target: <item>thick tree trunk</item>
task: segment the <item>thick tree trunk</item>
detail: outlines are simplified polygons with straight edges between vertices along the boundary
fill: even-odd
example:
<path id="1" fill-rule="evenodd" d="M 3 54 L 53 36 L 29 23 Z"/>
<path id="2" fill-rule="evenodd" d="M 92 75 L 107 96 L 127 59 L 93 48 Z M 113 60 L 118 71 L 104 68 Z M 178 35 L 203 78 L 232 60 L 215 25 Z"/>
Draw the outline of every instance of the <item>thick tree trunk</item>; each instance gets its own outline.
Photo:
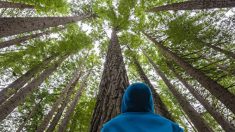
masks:
<path id="1" fill-rule="evenodd" d="M 53 105 L 51 109 L 47 115 L 46 115 L 41 123 L 37 129 L 37 131 L 35 132 L 42 132 L 47 128 L 48 124 L 50 121 L 55 112 L 58 110 L 59 106 L 63 101 L 66 97 L 66 94 L 64 93 L 67 93 L 67 95 L 71 94 L 75 87 L 77 83 L 81 76 L 81 75 L 80 71 L 75 70 L 74 74 L 72 78 L 66 86 L 61 93 L 59 97 Z"/>
<path id="2" fill-rule="evenodd" d="M 156 72 L 162 79 L 165 83 L 176 99 L 184 111 L 188 116 L 196 128 L 199 132 L 213 132 L 212 130 L 200 115 L 190 104 L 175 88 L 167 78 L 163 72 L 158 68 L 156 64 L 153 64 L 153 66 Z"/>
<path id="3" fill-rule="evenodd" d="M 0 50 L 2 48 L 9 47 L 10 46 L 19 44 L 31 39 L 40 37 L 44 35 L 49 34 L 54 31 L 52 31 L 51 29 L 51 31 L 47 31 L 39 33 L 34 34 L 21 37 L 6 41 L 0 43 Z M 62 27 L 61 29 L 63 29 Z"/>
<path id="4" fill-rule="evenodd" d="M 22 88 L 15 94 L 9 99 L 0 106 L 0 121 L 1 121 L 7 117 L 18 105 L 24 101 L 27 96 L 27 95 L 31 94 L 34 90 L 38 88 L 39 85 L 55 71 L 56 71 L 57 67 L 62 63 L 65 58 L 66 57 L 62 57 L 56 62 L 44 70 L 39 76 L 35 78 L 29 83 L 24 87 Z"/>
<path id="5" fill-rule="evenodd" d="M 78 102 L 79 101 L 83 91 L 86 85 L 87 79 L 90 73 L 88 73 L 81 83 L 79 89 L 76 94 L 73 100 L 70 105 L 67 109 L 65 113 L 65 115 L 61 122 L 60 126 L 59 127 L 58 132 L 65 132 L 66 130 L 66 128 L 68 124 L 69 120 L 71 117 L 73 113 Z"/>
<path id="6" fill-rule="evenodd" d="M 16 3 L 4 1 L 0 1 L 0 8 L 17 8 L 21 9 L 28 8 L 34 8 L 34 6 L 20 3 Z"/>
<path id="7" fill-rule="evenodd" d="M 162 6 L 155 7 L 146 11 L 147 12 L 156 12 L 160 11 L 177 10 L 189 10 L 204 9 L 221 8 L 226 8 L 235 7 L 235 1 L 233 0 L 190 0 L 190 1 L 175 3 Z"/>
<path id="8" fill-rule="evenodd" d="M 103 124 L 120 113 L 121 102 L 124 91 L 129 84 L 127 75 L 121 51 L 121 48 L 118 41 L 117 33 L 116 29 L 113 29 L 111 37 L 110 45 L 109 45 L 105 63 L 104 65 L 104 69 L 102 77 L 99 88 L 99 91 L 95 108 L 93 112 L 93 119 L 92 117 L 90 132 L 95 132 L 100 131 L 101 128 Z"/>
<path id="9" fill-rule="evenodd" d="M 208 102 L 204 99 L 203 98 L 191 85 L 187 83 L 188 82 L 181 77 L 183 76 L 181 76 L 177 73 L 173 67 L 174 66 L 168 66 L 175 75 L 182 83 L 190 92 L 203 106 L 213 117 L 221 126 L 226 132 L 230 132 L 235 131 L 235 127 L 234 127 L 225 119 L 224 118 L 220 113 L 215 110 L 214 109 Z"/>
<path id="10" fill-rule="evenodd" d="M 0 38 L 3 37 L 9 36 L 32 31 L 39 30 L 51 27 L 55 27 L 61 25 L 65 25 L 65 24 L 74 22 L 82 20 L 88 18 L 92 17 L 92 15 L 86 15 L 84 16 L 66 17 L 22 17 L 12 18 L 8 17 L 0 18 Z"/>
<path id="11" fill-rule="evenodd" d="M 38 107 L 39 107 L 41 102 L 42 102 L 43 99 L 42 99 L 34 106 L 29 114 L 23 122 L 24 123 L 20 124 L 20 126 L 18 128 L 16 132 L 21 132 L 23 129 L 28 120 L 32 118 L 32 117 L 35 113 L 36 112 L 37 112 Z"/>
<path id="12" fill-rule="evenodd" d="M 204 74 L 204 73 L 197 69 L 192 66 L 192 65 L 185 61 L 176 54 L 171 51 L 160 42 L 158 42 L 154 39 L 149 36 L 148 34 L 144 33 L 150 40 L 156 44 L 156 45 L 164 55 L 168 58 L 172 60 L 184 69 L 189 75 L 193 77 L 204 87 L 213 95 L 218 99 L 229 109 L 234 113 L 235 113 L 235 96 L 222 86 L 215 81 L 210 78 Z"/>
<path id="13" fill-rule="evenodd" d="M 55 56 L 52 56 L 46 59 L 42 62 L 34 67 L 28 71 L 23 75 L 9 85 L 7 87 L 0 91 L 0 105 L 14 94 L 22 87 L 32 78 L 40 71 L 48 64 L 57 57 L 57 55 L 53 55 Z"/>
<path id="14" fill-rule="evenodd" d="M 137 71 L 140 77 L 151 89 L 153 95 L 155 107 L 156 114 L 157 113 L 173 121 L 173 119 L 171 115 L 167 109 L 167 108 L 163 102 L 162 101 L 159 94 L 156 91 L 148 78 L 144 72 L 144 71 L 141 66 L 138 60 L 134 57 L 133 56 L 133 61 L 135 65 Z"/>

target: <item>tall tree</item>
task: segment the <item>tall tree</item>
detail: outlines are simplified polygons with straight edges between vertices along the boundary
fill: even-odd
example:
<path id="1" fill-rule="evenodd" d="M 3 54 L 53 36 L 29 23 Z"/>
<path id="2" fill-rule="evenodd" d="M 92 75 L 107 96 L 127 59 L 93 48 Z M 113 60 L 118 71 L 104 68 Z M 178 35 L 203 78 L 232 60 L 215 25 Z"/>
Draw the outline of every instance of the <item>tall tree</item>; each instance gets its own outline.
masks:
<path id="1" fill-rule="evenodd" d="M 181 77 L 183 76 L 181 76 L 177 73 L 175 69 L 172 65 L 168 65 L 168 67 L 174 74 L 182 83 L 190 92 L 205 108 L 213 117 L 221 126 L 226 132 L 228 132 L 235 131 L 235 127 L 233 126 L 225 119 L 224 118 L 221 114 L 214 109 L 203 97 L 194 89 L 192 85 L 188 84 L 186 80 Z"/>
<path id="2" fill-rule="evenodd" d="M 49 30 L 51 31 L 47 31 L 43 32 L 30 35 L 28 35 L 21 37 L 13 39 L 6 41 L 0 43 L 0 49 L 3 48 L 8 47 L 13 45 L 17 45 L 26 41 L 29 40 L 40 37 L 44 35 L 49 34 L 53 32 L 53 30 Z M 64 29 L 65 28 L 62 28 L 58 30 Z"/>
<path id="3" fill-rule="evenodd" d="M 67 17 L 27 17 L 29 18 L 25 17 L 9 18 L 8 17 L 0 18 L 0 38 L 3 37 L 14 35 L 22 33 L 29 32 L 37 30 L 44 29 L 50 27 L 55 27 L 60 25 L 64 25 L 70 23 L 86 19 L 92 17 L 92 15 L 90 14 L 88 15 L 81 16 Z"/>
<path id="4" fill-rule="evenodd" d="M 143 81 L 144 82 L 149 86 L 153 94 L 154 101 L 155 107 L 156 114 L 157 113 L 173 121 L 174 121 L 174 120 L 171 115 L 167 109 L 167 108 L 163 102 L 162 101 L 159 94 L 158 94 L 154 88 L 154 87 L 146 75 L 139 62 L 136 58 L 135 55 L 132 55 L 132 59 L 136 68 L 137 71 L 140 77 Z"/>
<path id="5" fill-rule="evenodd" d="M 147 37 L 148 38 L 155 44 L 166 57 L 172 60 L 185 70 L 189 75 L 193 77 L 204 87 L 212 94 L 216 97 L 229 109 L 234 113 L 235 113 L 235 103 L 232 102 L 235 102 L 235 96 L 221 85 L 207 76 L 201 71 L 193 67 L 192 65 L 185 61 L 176 54 L 171 51 L 166 47 L 161 43 L 163 42 L 158 42 L 150 36 L 148 34 L 144 33 Z"/>
<path id="6" fill-rule="evenodd" d="M 221 8 L 226 8 L 235 7 L 235 1 L 231 0 L 227 0 L 223 1 L 219 0 L 190 0 L 190 1 L 175 3 L 162 6 L 157 6 L 146 11 L 149 12 L 156 12 L 160 11 L 177 10 L 189 10 L 204 9 Z"/>
<path id="7" fill-rule="evenodd" d="M 198 131 L 201 132 L 205 131 L 212 132 L 212 130 L 204 120 L 201 116 L 190 104 L 176 89 L 167 78 L 165 75 L 158 67 L 155 63 L 152 63 L 153 66 L 156 72 L 162 79 L 167 86 L 178 102 L 184 111 L 188 116 Z"/>
<path id="8" fill-rule="evenodd" d="M 59 97 L 53 105 L 51 110 L 49 112 L 44 118 L 39 126 L 37 130 L 37 132 L 42 132 L 47 128 L 48 124 L 50 121 L 55 112 L 58 110 L 59 106 L 59 105 L 64 101 L 62 100 L 66 98 L 66 94 L 65 93 L 69 94 L 72 93 L 72 92 L 76 85 L 79 80 L 79 79 L 81 76 L 81 72 L 78 70 L 75 71 L 73 76 L 69 82 L 66 86 L 61 93 Z"/>
<path id="9" fill-rule="evenodd" d="M 82 81 L 78 90 L 75 96 L 70 105 L 69 105 L 67 110 L 66 110 L 64 118 L 62 120 L 58 130 L 59 132 L 63 132 L 65 131 L 68 124 L 69 120 L 71 117 L 73 113 L 78 102 L 79 101 L 83 91 L 86 86 L 86 83 L 88 78 L 91 71 L 88 71 L 87 75 L 83 78 L 83 81 Z"/>
<path id="10" fill-rule="evenodd" d="M 34 6 L 20 3 L 16 3 L 4 1 L 0 1 L 0 8 L 17 8 L 21 9 L 28 8 L 34 8 Z"/>
<path id="11" fill-rule="evenodd" d="M 115 116 L 120 112 L 121 101 L 124 90 L 129 84 L 127 75 L 121 51 L 121 48 L 118 41 L 117 30 L 118 29 L 113 28 L 110 42 L 107 53 L 106 60 L 104 66 L 104 70 L 102 76 L 102 77 L 99 88 L 99 92 L 97 96 L 97 101 L 93 114 L 93 119 L 92 117 L 90 132 L 95 132 L 100 130 L 103 124 Z"/>
<path id="12" fill-rule="evenodd" d="M 22 88 L 15 94 L 9 99 L 0 106 L 0 112 L 1 110 L 0 117 L 0 121 L 1 121 L 6 118 L 6 116 L 10 114 L 18 105 L 24 101 L 26 97 L 36 89 L 37 89 L 39 85 L 55 71 L 57 71 L 56 70 L 67 56 L 64 56 L 59 59 L 50 66 L 45 69 L 39 76 L 35 78 L 29 83 L 24 87 Z"/>

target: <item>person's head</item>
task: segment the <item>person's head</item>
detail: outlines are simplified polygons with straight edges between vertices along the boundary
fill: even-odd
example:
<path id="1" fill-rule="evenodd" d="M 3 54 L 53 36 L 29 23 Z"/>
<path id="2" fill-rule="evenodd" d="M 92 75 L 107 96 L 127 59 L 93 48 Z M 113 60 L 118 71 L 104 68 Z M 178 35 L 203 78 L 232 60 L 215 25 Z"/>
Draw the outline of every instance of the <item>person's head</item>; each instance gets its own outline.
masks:
<path id="1" fill-rule="evenodd" d="M 125 92 L 122 99 L 122 104 L 121 111 L 122 113 L 129 112 L 150 112 L 154 113 L 154 107 L 152 95 L 150 88 L 145 84 L 143 83 L 134 83 L 129 86 L 128 87 Z"/>

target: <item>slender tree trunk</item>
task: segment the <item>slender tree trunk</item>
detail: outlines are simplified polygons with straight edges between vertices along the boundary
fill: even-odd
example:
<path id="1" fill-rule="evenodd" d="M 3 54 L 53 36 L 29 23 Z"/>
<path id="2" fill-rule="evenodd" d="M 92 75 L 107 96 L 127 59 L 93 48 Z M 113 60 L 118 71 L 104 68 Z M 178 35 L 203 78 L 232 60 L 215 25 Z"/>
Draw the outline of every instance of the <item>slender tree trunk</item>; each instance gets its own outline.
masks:
<path id="1" fill-rule="evenodd" d="M 174 121 L 171 115 L 167 109 L 167 108 L 163 102 L 162 101 L 159 94 L 156 91 L 148 78 L 144 72 L 144 71 L 141 66 L 138 60 L 134 57 L 133 56 L 133 61 L 136 67 L 136 69 L 141 79 L 150 87 L 153 94 L 154 101 L 155 107 L 155 111 L 159 114 L 173 121 Z"/>
<path id="2" fill-rule="evenodd" d="M 80 87 L 75 96 L 72 102 L 68 108 L 67 109 L 65 113 L 65 115 L 61 122 L 60 126 L 59 127 L 58 132 L 65 132 L 67 126 L 70 118 L 71 118 L 72 115 L 78 102 L 79 101 L 83 91 L 86 85 L 87 79 L 90 73 L 89 72 L 83 80 L 81 84 L 80 83 Z"/>
<path id="3" fill-rule="evenodd" d="M 156 72 L 162 79 L 165 83 L 174 96 L 178 102 L 179 104 L 188 116 L 196 128 L 199 132 L 213 132 L 212 130 L 200 115 L 190 104 L 175 88 L 167 78 L 164 73 L 160 71 L 160 70 L 155 63 L 154 65 L 153 63 L 153 66 Z"/>
<path id="4" fill-rule="evenodd" d="M 34 8 L 34 6 L 20 3 L 16 3 L 4 1 L 0 1 L 0 8 L 17 8 L 21 9 L 28 8 Z"/>
<path id="5" fill-rule="evenodd" d="M 161 42 L 157 42 L 155 39 L 151 38 L 148 34 L 144 33 L 150 40 L 156 44 L 156 45 L 164 55 L 168 58 L 172 60 L 184 69 L 189 75 L 193 77 L 204 87 L 213 95 L 218 99 L 229 109 L 234 113 L 235 113 L 235 96 L 222 86 L 215 81 L 210 78 L 204 74 L 204 73 L 199 70 L 195 68 L 190 64 L 185 61 L 176 54 L 171 51 L 164 46 Z"/>
<path id="6" fill-rule="evenodd" d="M 234 127 L 225 119 L 224 118 L 220 113 L 215 110 L 214 109 L 208 102 L 204 99 L 203 98 L 191 85 L 187 83 L 187 81 L 182 78 L 175 70 L 173 67 L 174 66 L 168 66 L 175 75 L 182 83 L 192 94 L 204 107 L 213 117 L 222 127 L 226 132 L 230 132 L 235 131 L 235 127 Z"/>
<path id="7" fill-rule="evenodd" d="M 129 83 L 121 51 L 121 48 L 119 44 L 117 35 L 117 31 L 118 30 L 114 29 L 112 31 L 111 40 L 109 45 L 105 63 L 104 65 L 104 69 L 102 77 L 99 88 L 99 91 L 95 108 L 93 112 L 93 116 L 91 122 L 91 126 L 90 130 L 91 132 L 95 132 L 100 131 L 101 128 L 103 124 L 104 123 L 108 121 L 115 116 L 120 113 L 121 102 L 124 91 L 129 84 Z"/>
<path id="8" fill-rule="evenodd" d="M 64 93 L 70 94 L 71 96 L 70 92 L 71 94 L 74 89 L 78 81 L 81 76 L 81 75 L 80 71 L 78 71 L 76 70 L 73 77 L 72 78 L 66 86 L 61 93 L 59 97 L 53 105 L 52 108 L 47 115 L 46 115 L 41 123 L 37 129 L 37 131 L 35 132 L 42 132 L 47 128 L 48 124 L 50 121 L 55 112 L 58 110 L 59 106 L 66 97 L 66 94 Z"/>
<path id="9" fill-rule="evenodd" d="M 92 17 L 92 15 L 86 15 L 84 16 L 66 17 L 20 17 L 14 18 L 6 17 L 0 18 L 0 38 L 3 37 L 14 35 L 27 32 L 30 32 L 35 30 L 39 30 L 51 27 L 55 27 L 59 25 L 65 25 L 65 24 L 74 22 L 82 20 L 88 18 Z"/>
<path id="10" fill-rule="evenodd" d="M 41 102 L 42 102 L 43 99 L 41 99 L 32 109 L 32 110 L 23 122 L 19 127 L 16 132 L 21 132 L 23 129 L 28 120 L 32 118 L 32 117 L 35 113 L 36 112 L 37 112 L 38 107 L 39 107 Z"/>
<path id="11" fill-rule="evenodd" d="M 176 3 L 160 6 L 152 8 L 146 11 L 147 12 L 156 12 L 160 11 L 177 10 L 191 10 L 204 9 L 221 8 L 226 8 L 235 7 L 235 1 L 233 0 L 191 0 L 189 1 Z"/>
<path id="12" fill-rule="evenodd" d="M 9 85 L 7 87 L 0 91 L 0 105 L 14 94 L 22 87 L 32 78 L 40 71 L 49 63 L 57 57 L 57 55 L 53 55 L 55 56 L 52 56 L 46 59 L 42 62 L 34 67 L 28 71 L 23 75 Z"/>
<path id="13" fill-rule="evenodd" d="M 216 51 L 220 52 L 226 55 L 227 56 L 232 58 L 235 59 L 235 53 L 225 50 L 210 44 L 204 44 L 207 46 L 215 50 Z"/>
<path id="14" fill-rule="evenodd" d="M 24 87 L 22 88 L 14 95 L 0 106 L 0 121 L 1 121 L 7 117 L 18 105 L 24 101 L 27 96 L 27 95 L 31 94 L 34 90 L 38 88 L 39 85 L 55 71 L 56 71 L 57 67 L 62 63 L 65 58 L 66 57 L 62 57 L 56 62 L 44 70 L 39 76 L 35 78 L 29 83 Z"/>
<path id="15" fill-rule="evenodd" d="M 49 34 L 54 31 L 52 29 L 51 31 L 47 31 L 43 32 L 30 35 L 25 36 L 18 38 L 13 39 L 11 40 L 5 41 L 0 43 L 0 50 L 2 48 L 9 47 L 10 46 L 19 44 L 31 39 L 40 37 L 44 35 Z M 60 28 L 63 29 L 65 28 Z"/>

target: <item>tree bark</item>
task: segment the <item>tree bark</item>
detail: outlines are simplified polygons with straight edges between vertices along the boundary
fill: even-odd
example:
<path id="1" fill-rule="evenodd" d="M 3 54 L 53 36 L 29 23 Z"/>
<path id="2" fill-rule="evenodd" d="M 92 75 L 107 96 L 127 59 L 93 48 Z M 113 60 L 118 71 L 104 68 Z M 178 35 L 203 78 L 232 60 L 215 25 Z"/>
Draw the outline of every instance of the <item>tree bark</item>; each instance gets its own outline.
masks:
<path id="1" fill-rule="evenodd" d="M 42 62 L 31 69 L 24 74 L 20 77 L 5 88 L 4 89 L 0 91 L 0 105 L 9 98 L 14 94 L 30 80 L 32 79 L 30 78 L 33 78 L 36 74 L 37 73 L 43 69 L 48 64 L 57 57 L 57 55 L 53 55 L 55 56 L 52 56 L 46 59 Z"/>
<path id="2" fill-rule="evenodd" d="M 42 102 L 43 99 L 41 99 L 32 109 L 32 110 L 23 122 L 22 125 L 21 123 L 16 132 L 21 132 L 23 129 L 25 125 L 30 118 L 32 118 L 32 117 L 35 113 L 36 112 L 37 112 L 38 107 L 39 107 L 41 102 Z"/>
<path id="3" fill-rule="evenodd" d="M 108 49 L 106 59 L 104 66 L 104 69 L 99 87 L 99 91 L 95 108 L 93 112 L 93 116 L 91 122 L 91 126 L 90 130 L 91 132 L 95 132 L 100 131 L 101 128 L 103 124 L 104 123 L 108 121 L 115 116 L 120 113 L 121 102 L 124 91 L 129 84 L 127 75 L 121 51 L 121 48 L 119 44 L 117 34 L 117 30 L 113 28 L 112 32 L 111 39 Z"/>
<path id="4" fill-rule="evenodd" d="M 175 10 L 173 11 L 180 10 L 191 10 L 204 9 L 221 8 L 228 8 L 235 7 L 235 1 L 233 0 L 191 0 L 189 1 L 176 3 L 160 6 L 152 8 L 146 11 L 147 12 L 155 12 L 162 11 Z"/>
<path id="5" fill-rule="evenodd" d="M 173 66 L 169 65 L 171 66 L 168 66 L 169 68 L 174 74 L 182 83 L 190 92 L 203 106 L 212 116 L 221 126 L 226 132 L 230 132 L 235 131 L 235 127 L 232 126 L 220 113 L 215 110 L 214 109 L 208 102 L 204 99 L 203 98 L 193 87 L 192 85 L 188 84 L 186 80 L 181 77 L 183 76 L 181 76 L 177 73 L 173 67 Z"/>
<path id="6" fill-rule="evenodd" d="M 162 101 L 159 94 L 156 91 L 148 78 L 144 72 L 144 71 L 141 66 L 139 62 L 136 58 L 136 57 L 133 56 L 133 61 L 135 65 L 137 71 L 140 77 L 150 88 L 152 92 L 154 101 L 155 109 L 156 113 L 157 113 L 173 121 L 174 121 L 169 111 L 168 111 L 166 106 Z"/>
<path id="7" fill-rule="evenodd" d="M 218 99 L 229 109 L 234 113 L 235 113 L 235 96 L 222 86 L 207 76 L 201 71 L 193 67 L 192 65 L 185 61 L 176 54 L 171 51 L 160 42 L 158 42 L 154 39 L 149 36 L 148 34 L 144 33 L 151 41 L 155 43 L 155 44 L 166 57 L 172 60 L 184 69 L 189 75 L 193 77 L 204 87 L 213 95 Z"/>
<path id="8" fill-rule="evenodd" d="M 35 6 L 20 3 L 16 3 L 4 1 L 0 1 L 0 8 L 17 8 L 22 9 L 29 8 L 33 9 L 34 7 Z"/>
<path id="9" fill-rule="evenodd" d="M 10 46 L 19 44 L 31 39 L 40 37 L 44 35 L 49 34 L 54 31 L 52 31 L 51 29 L 51 31 L 47 31 L 39 33 L 29 35 L 18 38 L 13 39 L 11 40 L 5 41 L 0 43 L 0 50 L 2 48 L 9 47 Z M 62 27 L 61 29 L 63 29 Z"/>
<path id="10" fill-rule="evenodd" d="M 67 96 L 71 95 L 71 94 L 75 87 L 77 83 L 81 76 L 81 75 L 80 71 L 76 70 L 74 73 L 74 74 L 72 78 L 66 86 L 61 93 L 59 97 L 53 105 L 51 109 L 47 115 L 46 115 L 41 123 L 37 129 L 37 131 L 35 132 L 42 132 L 47 128 L 48 124 L 50 121 L 55 112 L 58 110 L 59 106 L 63 101 L 66 97 L 67 98 L 65 93 L 67 93 Z"/>
<path id="11" fill-rule="evenodd" d="M 7 117 L 16 107 L 26 99 L 27 95 L 31 94 L 34 90 L 38 88 L 38 86 L 56 70 L 66 57 L 63 57 L 61 58 L 53 64 L 44 70 L 39 76 L 35 78 L 29 83 L 24 87 L 22 88 L 15 94 L 9 99 L 3 103 L 0 107 L 0 112 L 1 110 L 0 117 L 0 121 L 1 121 Z"/>
<path id="12" fill-rule="evenodd" d="M 178 102 L 180 106 L 181 106 L 184 111 L 188 116 L 196 128 L 199 132 L 213 132 L 213 131 L 204 120 L 200 115 L 190 104 L 175 88 L 167 78 L 163 72 L 158 68 L 156 64 L 152 64 L 156 72 L 162 79 L 167 86 Z"/>
<path id="13" fill-rule="evenodd" d="M 68 108 L 67 109 L 65 113 L 65 115 L 61 122 L 60 126 L 59 127 L 58 132 L 65 132 L 67 126 L 70 118 L 71 118 L 72 115 L 78 102 L 79 101 L 83 91 L 86 85 L 87 79 L 90 73 L 89 72 L 83 80 L 81 84 L 80 83 L 80 87 L 75 96 L 72 102 Z"/>
<path id="14" fill-rule="evenodd" d="M 37 30 L 40 30 L 51 27 L 55 27 L 59 25 L 65 25 L 65 24 L 74 22 L 82 20 L 88 18 L 92 17 L 92 15 L 84 15 L 84 16 L 66 17 L 22 17 L 12 18 L 6 17 L 0 18 L 0 38 L 3 37 L 14 35 L 22 33 L 29 32 Z"/>

